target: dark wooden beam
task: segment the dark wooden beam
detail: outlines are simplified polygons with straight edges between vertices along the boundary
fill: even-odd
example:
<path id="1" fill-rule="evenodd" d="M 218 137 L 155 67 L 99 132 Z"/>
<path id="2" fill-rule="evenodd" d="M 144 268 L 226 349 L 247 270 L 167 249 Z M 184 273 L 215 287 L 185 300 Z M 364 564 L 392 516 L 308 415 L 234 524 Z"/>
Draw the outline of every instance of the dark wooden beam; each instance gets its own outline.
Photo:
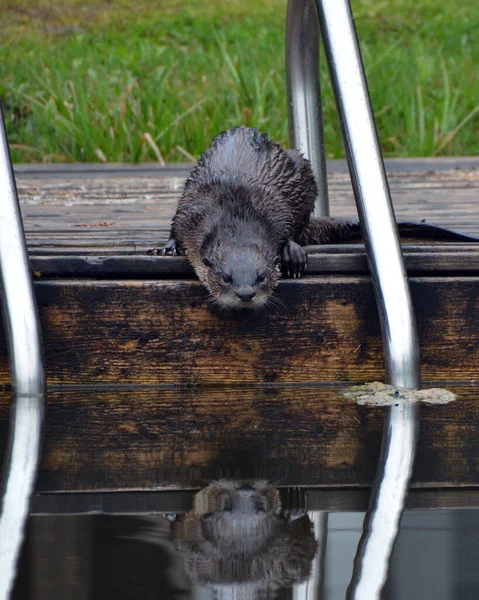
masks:
<path id="1" fill-rule="evenodd" d="M 368 277 L 338 277 L 326 276 L 284 281 L 278 285 L 277 298 L 281 306 L 265 311 L 218 312 L 208 306 L 206 290 L 195 280 L 129 280 L 105 281 L 66 279 L 39 281 L 35 286 L 41 319 L 49 384 L 167 384 L 184 385 L 275 384 L 382 380 L 384 375 L 380 329 L 372 287 Z M 412 294 L 418 321 L 424 379 L 432 381 L 476 380 L 479 348 L 479 278 L 474 277 L 411 278 Z M 0 384 L 8 383 L 7 349 L 2 335 L 0 345 Z"/>
<path id="2" fill-rule="evenodd" d="M 82 278 L 122 279 L 186 277 L 194 277 L 193 268 L 185 257 L 169 257 L 149 256 L 145 254 L 121 255 L 110 254 L 105 248 L 101 256 L 85 255 L 85 251 L 79 248 L 73 253 L 62 255 L 57 249 L 57 254 L 50 254 L 54 249 L 46 247 L 43 251 L 49 254 L 41 255 L 39 249 L 30 259 L 32 270 L 37 278 L 67 277 Z M 477 275 L 479 271 L 479 243 L 468 244 L 408 243 L 402 245 L 406 268 L 410 275 Z M 306 275 L 325 274 L 362 275 L 370 273 L 363 244 L 349 244 L 308 247 L 308 264 Z"/>
<path id="3" fill-rule="evenodd" d="M 196 489 L 171 491 L 134 491 L 84 492 L 47 492 L 37 493 L 32 497 L 31 515 L 78 515 L 92 512 L 118 514 L 134 514 L 182 513 L 191 510 Z M 479 487 L 441 488 L 421 487 L 416 484 L 409 491 L 406 501 L 406 509 L 464 509 L 479 508 Z M 318 486 L 314 488 L 304 488 L 308 510 L 313 511 L 363 511 L 367 509 L 370 493 L 370 487 L 344 487 Z M 280 488 L 280 496 L 287 495 L 289 488 Z"/>
<path id="4" fill-rule="evenodd" d="M 143 490 L 197 488 L 216 478 L 265 478 L 279 485 L 321 486 L 327 488 L 361 488 L 370 485 L 375 474 L 380 446 L 384 409 L 361 406 L 344 401 L 334 386 L 255 389 L 247 388 L 155 389 L 50 391 L 46 413 L 43 455 L 37 485 L 39 492 L 68 491 Z M 475 387 L 448 384 L 449 388 L 458 395 L 458 400 L 448 405 L 423 407 L 418 449 L 412 484 L 424 487 L 464 487 L 477 485 L 477 465 L 479 461 L 477 396 Z M 9 394 L 0 395 L 0 440 L 5 441 L 8 420 Z"/>

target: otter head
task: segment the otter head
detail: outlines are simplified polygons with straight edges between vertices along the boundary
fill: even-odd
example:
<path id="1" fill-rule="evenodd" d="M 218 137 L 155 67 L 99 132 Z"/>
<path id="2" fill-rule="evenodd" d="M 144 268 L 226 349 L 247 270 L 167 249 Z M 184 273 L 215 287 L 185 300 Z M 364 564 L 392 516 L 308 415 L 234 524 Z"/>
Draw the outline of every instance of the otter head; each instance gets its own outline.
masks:
<path id="1" fill-rule="evenodd" d="M 199 278 L 206 287 L 218 305 L 227 309 L 260 308 L 266 304 L 278 282 L 279 274 L 279 258 L 276 253 L 260 245 L 248 246 L 239 246 L 232 244 L 217 244 L 203 249 L 200 265 L 195 265 L 195 269 Z"/>
<path id="2" fill-rule="evenodd" d="M 199 518 L 216 512 L 225 513 L 241 513 L 247 515 L 254 515 L 266 513 L 279 514 L 281 507 L 279 492 L 270 484 L 266 481 L 261 480 L 249 481 L 219 480 L 212 483 L 195 495 L 193 512 Z"/>
<path id="3" fill-rule="evenodd" d="M 278 491 L 265 481 L 242 481 L 221 480 L 211 484 L 206 488 L 198 493 L 195 498 L 193 513 L 196 519 L 201 519 L 203 535 L 223 556 L 256 553 L 267 545 L 279 532 L 279 515 L 281 506 Z"/>
<path id="4" fill-rule="evenodd" d="M 209 485 L 195 496 L 193 509 L 181 519 L 175 521 L 174 534 L 175 544 L 184 559 L 185 570 L 191 579 L 200 585 L 223 591 L 235 597 L 264 597 L 255 592 L 289 587 L 294 583 L 309 576 L 313 558 L 316 552 L 316 544 L 311 522 L 305 513 L 302 518 L 292 520 L 281 512 L 281 505 L 278 491 L 266 481 L 243 481 L 219 480 Z"/>

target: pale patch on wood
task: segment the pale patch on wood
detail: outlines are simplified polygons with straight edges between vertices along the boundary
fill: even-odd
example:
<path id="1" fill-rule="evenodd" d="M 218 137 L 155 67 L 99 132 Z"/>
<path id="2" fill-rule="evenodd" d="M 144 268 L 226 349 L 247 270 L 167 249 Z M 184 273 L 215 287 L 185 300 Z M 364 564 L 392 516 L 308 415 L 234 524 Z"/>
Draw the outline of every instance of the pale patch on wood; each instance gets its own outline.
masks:
<path id="1" fill-rule="evenodd" d="M 442 388 L 436 388 L 416 390 L 400 388 L 380 382 L 374 382 L 362 385 L 353 386 L 344 390 L 341 394 L 346 400 L 353 400 L 361 405 L 378 406 L 387 406 L 403 404 L 413 404 L 419 402 L 430 404 L 447 404 L 455 400 L 456 396 L 449 390 Z"/>

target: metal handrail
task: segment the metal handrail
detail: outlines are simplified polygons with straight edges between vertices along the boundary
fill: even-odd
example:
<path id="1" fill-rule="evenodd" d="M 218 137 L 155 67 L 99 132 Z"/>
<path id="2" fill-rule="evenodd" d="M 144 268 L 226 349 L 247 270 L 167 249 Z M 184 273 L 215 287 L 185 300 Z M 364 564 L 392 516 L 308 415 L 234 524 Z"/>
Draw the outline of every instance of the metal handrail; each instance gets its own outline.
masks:
<path id="1" fill-rule="evenodd" d="M 290 145 L 304 154 L 310 161 L 318 186 L 318 195 L 315 205 L 315 216 L 329 216 L 329 206 L 326 162 L 325 158 L 319 71 L 319 27 L 314 5 L 311 0 L 289 0 L 287 14 L 286 37 L 286 67 Z"/>
<path id="2" fill-rule="evenodd" d="M 421 387 L 419 346 L 415 321 L 389 189 L 379 144 L 363 66 L 350 6 L 348 0 L 314 0 L 338 109 L 347 157 L 380 317 L 386 368 L 386 381 L 394 386 L 415 389 Z M 373 600 L 379 597 L 386 580 L 389 562 L 397 534 L 411 475 L 416 448 L 419 419 L 418 405 L 396 405 L 386 409 L 381 452 L 378 470 L 355 561 L 354 570 L 347 598 Z M 295 68 L 303 69 L 302 76 L 288 77 L 289 84 L 308 76 L 302 60 L 296 60 Z M 290 0 L 290 8 L 303 6 L 303 10 L 309 10 L 313 0 L 308 3 Z M 319 64 L 308 66 L 308 70 L 318 72 Z M 288 20 L 288 24 L 301 21 L 300 16 Z M 294 95 L 290 90 L 287 97 L 295 99 Z M 289 61 L 286 68 L 291 69 L 293 62 Z M 294 42 L 301 48 L 301 40 Z"/>
<path id="3" fill-rule="evenodd" d="M 45 389 L 44 363 L 40 330 L 21 215 L 6 133 L 2 109 L 0 104 L 0 294 L 2 302 L 5 330 L 9 352 L 13 398 L 8 450 L 3 465 L 0 523 L 0 600 L 7 600 L 10 596 L 15 576 L 18 557 L 21 547 L 39 460 Z"/>

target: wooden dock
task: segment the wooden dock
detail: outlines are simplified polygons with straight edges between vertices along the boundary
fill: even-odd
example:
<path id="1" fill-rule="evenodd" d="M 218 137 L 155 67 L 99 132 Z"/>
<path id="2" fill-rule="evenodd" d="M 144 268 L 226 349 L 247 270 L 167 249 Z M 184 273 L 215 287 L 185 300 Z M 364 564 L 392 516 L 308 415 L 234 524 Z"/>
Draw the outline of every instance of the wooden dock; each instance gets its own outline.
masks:
<path id="1" fill-rule="evenodd" d="M 117 492 L 192 489 L 216 477 L 263 477 L 284 485 L 319 487 L 327 495 L 339 490 L 359 499 L 374 477 L 381 438 L 383 410 L 356 406 L 341 399 L 339 389 L 353 383 L 385 379 L 379 323 L 363 245 L 355 244 L 311 248 L 309 269 L 304 280 L 282 280 L 277 292 L 285 307 L 259 314 L 215 312 L 205 303 L 207 296 L 184 258 L 147 256 L 147 250 L 166 241 L 170 222 L 189 167 L 67 165 L 17 166 L 16 173 L 43 332 L 49 389 L 43 457 L 37 488 L 43 494 L 103 491 Z M 442 489 L 452 505 L 451 490 L 466 503 L 479 496 L 478 386 L 479 372 L 479 243 L 407 242 L 403 246 L 419 328 L 424 386 L 449 388 L 458 395 L 455 404 L 424 408 L 413 485 L 418 490 Z M 397 218 L 429 222 L 479 236 L 479 158 L 389 161 L 387 165 Z M 354 216 L 356 211 L 345 163 L 340 160 L 330 164 L 329 186 L 333 216 Z M 10 399 L 7 350 L 2 332 L 0 344 L 0 440 L 3 445 L 7 435 Z"/>

